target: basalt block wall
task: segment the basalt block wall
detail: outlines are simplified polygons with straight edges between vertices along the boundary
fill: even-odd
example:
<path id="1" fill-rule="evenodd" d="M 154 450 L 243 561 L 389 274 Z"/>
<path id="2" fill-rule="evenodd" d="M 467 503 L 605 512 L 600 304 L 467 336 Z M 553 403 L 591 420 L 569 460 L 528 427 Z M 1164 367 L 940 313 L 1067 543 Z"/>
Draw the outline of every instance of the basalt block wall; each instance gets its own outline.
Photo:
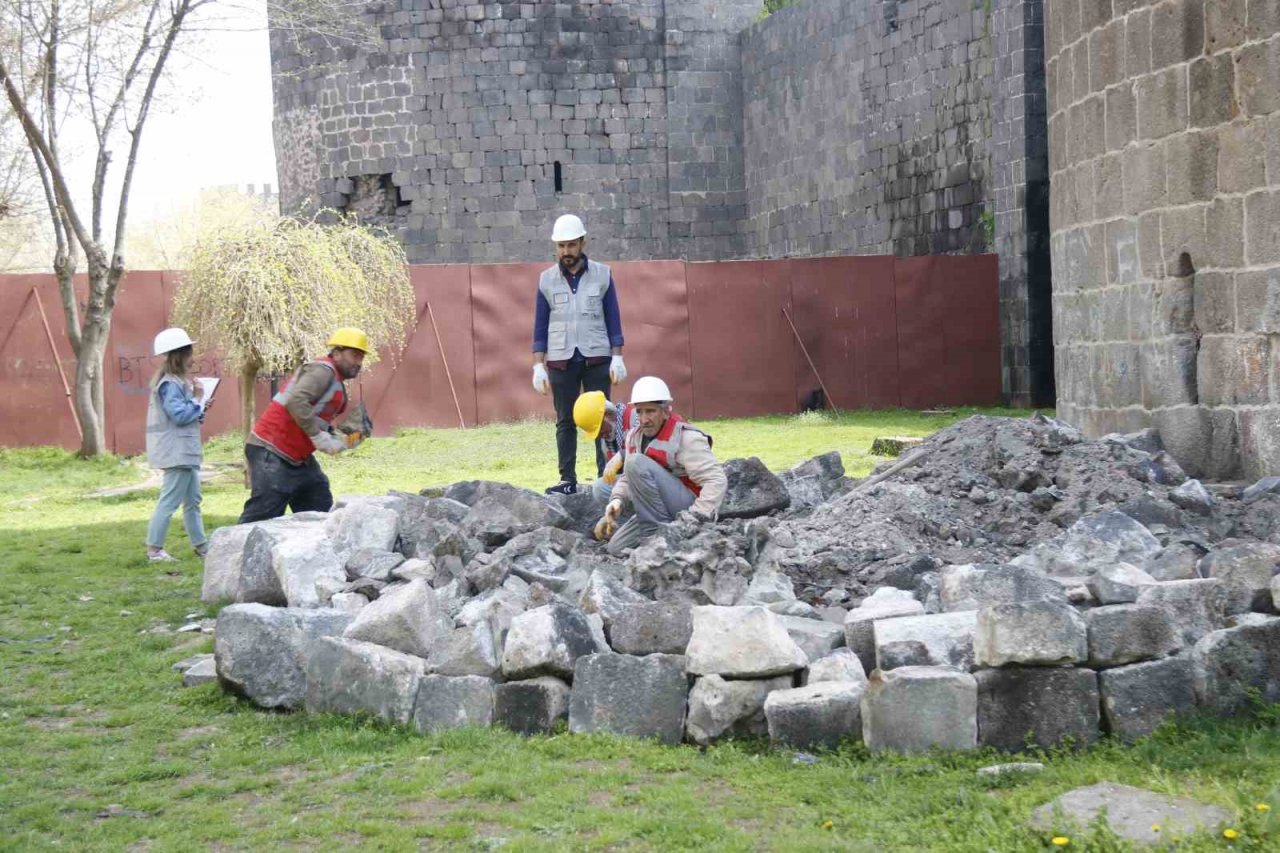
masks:
<path id="1" fill-rule="evenodd" d="M 462 0 L 384 0 L 367 4 L 365 15 L 382 39 L 374 49 L 337 51 L 313 43 L 304 55 L 278 32 L 272 36 L 277 148 L 282 205 L 287 212 L 322 205 L 354 212 L 397 231 L 413 263 L 546 260 L 550 224 L 561 211 L 581 212 L 591 233 L 591 254 L 610 260 L 720 260 L 894 253 L 899 257 L 994 252 L 1000 256 L 1002 395 L 1014 405 L 1053 403 L 1042 0 L 806 0 L 759 21 L 763 0 L 599 0 L 473 3 Z"/>
<path id="2" fill-rule="evenodd" d="M 1253 477 L 1280 472 L 1280 36 L 1280 5 L 1270 0 L 1046 0 L 1047 87 L 1049 100 L 1054 341 L 1060 413 L 1093 435 L 1154 425 L 1189 472 L 1213 478 Z"/>

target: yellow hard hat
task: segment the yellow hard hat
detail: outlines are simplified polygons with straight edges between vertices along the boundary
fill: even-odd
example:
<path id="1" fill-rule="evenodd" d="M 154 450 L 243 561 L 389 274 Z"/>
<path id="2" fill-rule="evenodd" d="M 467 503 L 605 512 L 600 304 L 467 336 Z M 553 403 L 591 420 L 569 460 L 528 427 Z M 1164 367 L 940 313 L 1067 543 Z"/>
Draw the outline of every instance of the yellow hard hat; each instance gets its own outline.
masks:
<path id="1" fill-rule="evenodd" d="M 371 352 L 367 336 L 362 330 L 352 327 L 343 327 L 334 331 L 327 342 L 327 347 L 340 347 L 356 349 L 366 353 Z"/>
<path id="2" fill-rule="evenodd" d="M 598 437 L 603 420 L 606 407 L 606 399 L 604 393 L 599 391 L 593 391 L 584 393 L 578 397 L 574 405 L 573 415 L 576 425 L 583 430 L 589 440 L 593 441 Z"/>

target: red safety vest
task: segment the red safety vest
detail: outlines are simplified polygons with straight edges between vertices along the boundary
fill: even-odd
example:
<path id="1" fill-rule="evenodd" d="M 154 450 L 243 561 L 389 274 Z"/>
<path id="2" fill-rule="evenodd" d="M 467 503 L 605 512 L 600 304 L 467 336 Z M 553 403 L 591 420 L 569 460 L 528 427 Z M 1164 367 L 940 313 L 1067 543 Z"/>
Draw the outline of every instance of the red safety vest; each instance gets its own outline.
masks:
<path id="1" fill-rule="evenodd" d="M 707 438 L 710 447 L 713 438 L 707 433 L 691 425 L 680 416 L 673 411 L 655 437 L 651 439 L 642 452 L 671 472 L 676 467 L 681 438 L 684 430 L 690 430 L 702 434 Z M 634 428 L 627 433 L 624 449 L 626 453 L 639 453 L 643 437 L 637 422 Z M 701 487 L 686 476 L 681 476 L 681 482 L 696 496 L 700 495 Z"/>
<path id="2" fill-rule="evenodd" d="M 628 403 L 623 406 L 618 421 L 614 426 L 614 437 L 622 436 L 617 445 L 620 451 L 607 453 L 606 461 L 612 460 L 625 446 L 625 440 L 628 433 L 638 425 L 635 416 L 634 406 Z"/>
<path id="3" fill-rule="evenodd" d="M 253 427 L 252 433 L 283 457 L 297 464 L 304 462 L 316 449 L 311 439 L 297 423 L 286 408 L 292 394 L 291 387 L 302 369 L 298 369 L 284 384 L 268 405 L 266 410 Z M 335 363 L 331 358 L 325 357 L 309 363 L 324 365 L 332 371 L 333 377 L 327 391 L 314 403 L 316 414 L 322 421 L 331 424 L 346 408 L 346 397 L 345 388 Z"/>

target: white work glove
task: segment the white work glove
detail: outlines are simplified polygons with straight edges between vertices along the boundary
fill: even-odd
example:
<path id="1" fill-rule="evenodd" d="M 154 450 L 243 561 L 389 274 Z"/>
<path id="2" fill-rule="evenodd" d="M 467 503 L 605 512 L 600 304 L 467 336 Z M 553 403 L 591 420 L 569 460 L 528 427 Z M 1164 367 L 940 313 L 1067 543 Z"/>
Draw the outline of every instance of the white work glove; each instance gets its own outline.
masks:
<path id="1" fill-rule="evenodd" d="M 612 384 L 619 384 L 625 380 L 627 376 L 627 372 L 622 355 L 613 355 L 611 359 L 609 371 L 610 379 Z"/>
<path id="2" fill-rule="evenodd" d="M 547 370 L 544 363 L 539 362 L 533 365 L 533 371 L 532 382 L 534 390 L 538 393 L 543 395 L 547 395 L 550 385 Z"/>
<path id="3" fill-rule="evenodd" d="M 331 455 L 335 455 L 346 449 L 346 445 L 344 441 L 331 433 L 324 431 L 311 436 L 310 437 L 317 450 Z"/>

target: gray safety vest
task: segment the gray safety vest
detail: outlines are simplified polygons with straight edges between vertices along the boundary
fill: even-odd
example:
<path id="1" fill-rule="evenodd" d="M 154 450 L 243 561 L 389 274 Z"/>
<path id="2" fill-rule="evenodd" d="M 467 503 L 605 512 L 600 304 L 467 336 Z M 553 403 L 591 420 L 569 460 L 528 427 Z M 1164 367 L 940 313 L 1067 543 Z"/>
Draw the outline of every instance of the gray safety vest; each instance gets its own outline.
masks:
<path id="1" fill-rule="evenodd" d="M 151 391 L 148 408 L 146 426 L 146 450 L 149 466 L 160 469 L 179 467 L 198 467 L 202 464 L 201 424 L 198 419 L 186 425 L 177 425 L 165 411 L 160 396 L 160 387 L 167 383 L 177 384 L 182 390 L 183 396 L 190 399 L 191 395 L 182 379 L 165 373 Z"/>
<path id="2" fill-rule="evenodd" d="M 607 265 L 588 260 L 586 270 L 579 282 L 577 292 L 572 291 L 558 265 L 550 267 L 541 274 L 538 287 L 550 307 L 546 360 L 558 361 L 571 359 L 576 348 L 585 357 L 609 356 L 611 350 L 604 318 L 603 301 L 611 280 L 611 272 Z"/>

